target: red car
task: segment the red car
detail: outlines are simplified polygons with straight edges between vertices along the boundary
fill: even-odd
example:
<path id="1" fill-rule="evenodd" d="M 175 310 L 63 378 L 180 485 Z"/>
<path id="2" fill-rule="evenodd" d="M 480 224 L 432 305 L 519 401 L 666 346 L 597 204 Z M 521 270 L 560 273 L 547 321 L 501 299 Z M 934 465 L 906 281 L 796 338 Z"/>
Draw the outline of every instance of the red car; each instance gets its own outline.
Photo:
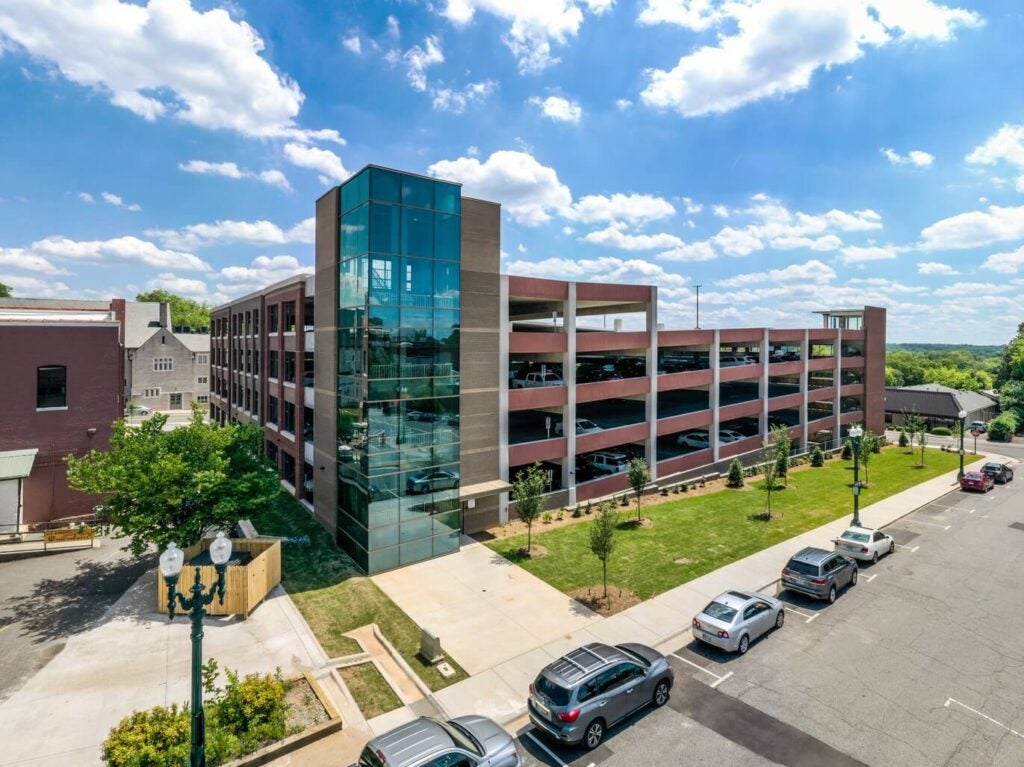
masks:
<path id="1" fill-rule="evenodd" d="M 960 480 L 960 486 L 961 490 L 972 490 L 985 493 L 994 488 L 995 483 L 992 477 L 984 473 L 976 471 L 967 471 Z"/>

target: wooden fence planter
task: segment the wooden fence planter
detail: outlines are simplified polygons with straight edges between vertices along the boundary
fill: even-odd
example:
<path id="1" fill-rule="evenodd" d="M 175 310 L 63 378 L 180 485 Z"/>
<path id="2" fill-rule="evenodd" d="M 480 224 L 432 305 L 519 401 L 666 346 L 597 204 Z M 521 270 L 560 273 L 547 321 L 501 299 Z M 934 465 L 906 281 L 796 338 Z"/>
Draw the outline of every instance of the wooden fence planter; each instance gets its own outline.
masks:
<path id="1" fill-rule="evenodd" d="M 251 612 L 281 580 L 281 542 L 277 540 L 251 539 L 232 539 L 232 550 L 249 552 L 253 558 L 244 565 L 231 564 L 227 567 L 224 600 L 222 605 L 216 597 L 206 608 L 207 614 L 216 616 L 233 615 L 247 617 Z M 207 539 L 184 550 L 185 563 L 178 581 L 178 590 L 187 595 L 195 579 L 194 566 L 187 563 L 208 548 L 213 539 Z M 167 588 L 162 573 L 157 569 L 157 606 L 161 613 L 167 613 Z M 218 579 L 213 565 L 199 566 L 202 582 L 207 589 Z"/>

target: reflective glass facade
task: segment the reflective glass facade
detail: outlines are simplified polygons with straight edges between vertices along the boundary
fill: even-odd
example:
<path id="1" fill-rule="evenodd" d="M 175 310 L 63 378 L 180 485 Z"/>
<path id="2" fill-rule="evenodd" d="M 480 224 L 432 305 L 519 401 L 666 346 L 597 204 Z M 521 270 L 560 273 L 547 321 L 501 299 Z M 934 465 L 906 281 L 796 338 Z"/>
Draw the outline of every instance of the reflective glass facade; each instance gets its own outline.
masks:
<path id="1" fill-rule="evenodd" d="M 457 550 L 460 525 L 459 480 L 459 355 L 461 224 L 460 186 L 370 166 L 341 186 L 339 255 L 338 358 L 338 543 L 370 574 Z"/>

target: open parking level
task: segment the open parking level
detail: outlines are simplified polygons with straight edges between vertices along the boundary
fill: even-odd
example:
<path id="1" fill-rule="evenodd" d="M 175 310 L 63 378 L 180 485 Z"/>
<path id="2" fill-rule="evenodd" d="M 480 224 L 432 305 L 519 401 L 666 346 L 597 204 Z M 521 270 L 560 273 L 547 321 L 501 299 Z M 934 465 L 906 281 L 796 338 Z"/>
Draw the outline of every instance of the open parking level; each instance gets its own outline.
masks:
<path id="1" fill-rule="evenodd" d="M 655 764 L 760 765 L 864 765 L 1018 767 L 1024 763 L 1024 653 L 1017 639 L 1024 631 L 1019 582 L 1024 574 L 1024 485 L 1011 484 L 982 499 L 954 491 L 896 521 L 886 530 L 897 540 L 898 550 L 875 565 L 862 565 L 857 585 L 843 591 L 832 606 L 783 591 L 788 617 L 785 627 L 754 642 L 746 656 L 734 656 L 686 639 L 664 647 L 676 671 L 676 686 L 666 708 L 642 711 L 611 731 L 603 744 L 591 753 L 538 742 L 528 726 L 519 734 L 528 765 L 578 766 Z"/>

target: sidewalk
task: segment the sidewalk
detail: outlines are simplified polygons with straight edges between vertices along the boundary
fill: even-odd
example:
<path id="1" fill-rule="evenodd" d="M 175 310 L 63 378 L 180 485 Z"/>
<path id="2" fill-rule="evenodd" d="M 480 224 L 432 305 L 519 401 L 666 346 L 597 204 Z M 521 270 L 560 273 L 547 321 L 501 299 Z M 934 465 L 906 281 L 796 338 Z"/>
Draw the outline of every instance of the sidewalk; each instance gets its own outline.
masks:
<path id="1" fill-rule="evenodd" d="M 692 617 L 717 595 L 730 588 L 753 588 L 772 591 L 782 569 L 794 551 L 806 546 L 832 549 L 832 541 L 849 525 L 849 516 L 840 519 L 807 532 L 700 577 L 608 618 L 596 618 L 552 640 L 531 646 L 523 645 L 519 654 L 506 659 L 501 652 L 491 653 L 491 666 L 481 669 L 471 678 L 434 694 L 451 715 L 481 714 L 505 724 L 524 715 L 527 689 L 540 668 L 575 646 L 589 642 L 619 643 L 629 641 L 645 643 L 667 651 L 686 641 Z M 952 471 L 861 509 L 862 524 L 875 529 L 887 525 L 956 488 L 956 474 Z M 519 618 L 523 623 L 544 618 L 540 605 L 529 605 Z M 416 605 L 406 603 L 389 590 L 389 596 L 415 618 Z M 444 644 L 458 662 L 463 662 L 449 641 Z M 465 550 L 486 549 L 481 543 L 465 545 Z M 473 657 L 479 666 L 485 662 L 479 649 Z M 489 582 L 490 576 L 481 573 L 480 579 Z M 983 455 L 976 465 L 991 457 Z"/>
<path id="2" fill-rule="evenodd" d="M 115 724 L 134 710 L 189 701 L 191 661 L 190 620 L 180 616 L 172 622 L 155 610 L 155 570 L 144 574 L 111 608 L 100 625 L 69 638 L 63 650 L 0 706 L 0 765 L 100 765 L 101 743 Z M 325 660 L 316 641 L 288 597 L 279 587 L 245 620 L 210 618 L 205 621 L 204 659 L 216 658 L 221 667 L 233 668 L 240 673 L 273 672 L 278 667 L 287 679 L 321 666 Z"/>

